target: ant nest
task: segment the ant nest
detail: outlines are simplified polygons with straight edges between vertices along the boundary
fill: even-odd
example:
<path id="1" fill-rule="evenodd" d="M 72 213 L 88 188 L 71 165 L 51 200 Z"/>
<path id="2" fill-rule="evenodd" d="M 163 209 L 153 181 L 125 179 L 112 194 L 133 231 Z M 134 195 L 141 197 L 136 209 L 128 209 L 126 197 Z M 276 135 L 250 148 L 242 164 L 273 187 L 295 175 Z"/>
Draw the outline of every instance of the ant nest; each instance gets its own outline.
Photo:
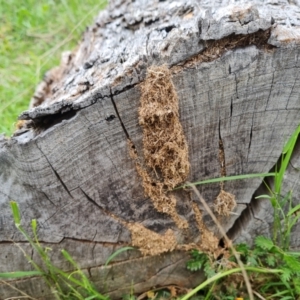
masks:
<path id="1" fill-rule="evenodd" d="M 188 224 L 186 220 L 182 219 L 178 214 L 176 210 L 176 198 L 171 192 L 175 186 L 185 181 L 189 173 L 190 165 L 188 155 L 188 147 L 179 118 L 179 112 L 178 99 L 175 88 L 171 80 L 171 74 L 169 70 L 166 66 L 155 66 L 149 68 L 146 79 L 141 85 L 141 94 L 139 112 L 139 123 L 143 130 L 143 149 L 144 165 L 140 164 L 135 148 L 129 145 L 130 153 L 131 157 L 135 160 L 137 172 L 142 179 L 145 193 L 152 201 L 155 208 L 160 212 L 170 215 L 179 228 L 187 228 Z"/>

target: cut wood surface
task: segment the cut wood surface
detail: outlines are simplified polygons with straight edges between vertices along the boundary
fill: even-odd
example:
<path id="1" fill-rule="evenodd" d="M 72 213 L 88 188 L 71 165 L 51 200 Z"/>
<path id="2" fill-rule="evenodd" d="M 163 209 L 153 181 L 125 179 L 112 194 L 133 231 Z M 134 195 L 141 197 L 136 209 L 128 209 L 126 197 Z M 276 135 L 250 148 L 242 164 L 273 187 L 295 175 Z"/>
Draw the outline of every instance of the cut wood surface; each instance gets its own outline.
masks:
<path id="1" fill-rule="evenodd" d="M 29 232 L 30 219 L 37 219 L 39 240 L 50 248 L 53 262 L 65 270 L 72 270 L 71 265 L 64 260 L 59 250 L 65 248 L 101 291 L 116 299 L 132 291 L 140 293 L 153 287 L 175 285 L 191 288 L 203 280 L 203 275 L 189 273 L 185 268 L 189 249 L 194 248 L 217 251 L 221 236 L 197 198 L 190 190 L 172 190 L 186 181 L 192 182 L 223 176 L 270 172 L 279 161 L 282 148 L 300 121 L 300 4 L 298 0 L 248 1 L 167 1 L 112 1 L 86 31 L 76 51 L 63 54 L 61 66 L 49 71 L 37 89 L 28 110 L 21 114 L 18 129 L 11 138 L 0 136 L 0 272 L 33 269 L 15 243 L 35 259 L 39 259 L 15 228 L 9 205 L 10 199 L 18 202 L 22 216 L 22 223 Z M 257 235 L 270 235 L 272 226 L 272 209 L 267 199 L 255 200 L 256 195 L 267 194 L 261 178 L 198 186 L 200 193 L 215 212 L 233 241 L 251 244 Z M 38 299 L 54 299 L 53 295 L 40 277 L 0 282 L 0 300 L 20 294 L 10 286 L 17 288 Z M 300 191 L 299 183 L 300 143 L 295 150 L 285 178 L 283 194 L 292 188 L 295 204 L 299 203 Z M 104 266 L 108 257 L 118 249 L 130 245 L 135 246 L 137 250 L 124 252 L 115 258 L 108 268 Z M 297 223 L 291 239 L 292 247 L 300 249 L 300 227 Z"/>

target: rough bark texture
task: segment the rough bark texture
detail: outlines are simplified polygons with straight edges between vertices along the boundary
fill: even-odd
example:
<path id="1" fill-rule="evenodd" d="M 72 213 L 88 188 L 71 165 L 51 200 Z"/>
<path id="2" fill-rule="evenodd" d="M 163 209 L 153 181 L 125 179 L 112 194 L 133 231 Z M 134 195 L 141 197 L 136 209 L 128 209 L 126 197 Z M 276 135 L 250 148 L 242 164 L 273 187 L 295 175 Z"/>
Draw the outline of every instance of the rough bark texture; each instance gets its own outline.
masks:
<path id="1" fill-rule="evenodd" d="M 79 46 L 74 52 L 64 54 L 61 66 L 49 72 L 39 87 L 31 103 L 31 109 L 21 114 L 19 129 L 10 139 L 0 137 L 0 272 L 32 269 L 15 243 L 17 243 L 34 258 L 38 258 L 14 227 L 8 200 L 18 201 L 25 228 L 34 217 L 39 222 L 39 241 L 52 248 L 53 262 L 68 271 L 72 268 L 59 253 L 59 248 L 67 250 L 103 292 L 116 298 L 133 290 L 138 294 L 152 287 L 174 284 L 191 288 L 202 280 L 202 274 L 191 274 L 184 269 L 189 254 L 184 249 L 199 245 L 210 248 L 201 231 L 206 228 L 220 238 L 215 226 L 192 193 L 182 190 L 171 193 L 176 202 L 176 218 L 166 211 L 158 209 L 155 201 L 144 193 L 142 178 L 128 144 L 133 145 L 139 160 L 143 160 L 143 130 L 139 123 L 141 87 L 151 66 L 167 65 L 170 70 L 172 83 L 177 93 L 180 120 L 188 149 L 190 171 L 187 180 L 191 182 L 228 175 L 268 172 L 278 163 L 283 146 L 300 121 L 300 59 L 300 6 L 298 0 L 250 1 L 149 1 L 139 0 L 133 1 L 111 1 L 108 9 L 100 13 L 94 25 L 87 29 Z M 222 186 L 223 190 L 234 195 L 237 205 L 229 216 L 219 216 L 224 227 L 235 241 L 251 243 L 257 234 L 271 235 L 272 210 L 267 200 L 255 200 L 255 196 L 265 193 L 261 178 L 227 183 Z M 39 277 L 9 281 L 10 284 L 39 299 L 53 299 L 51 292 Z M 299 204 L 300 190 L 299 184 L 300 149 L 298 145 L 285 178 L 284 192 L 293 189 L 294 202 Z M 220 184 L 211 184 L 199 187 L 200 192 L 211 207 L 220 192 Z M 103 267 L 108 257 L 118 249 L 127 245 L 134 245 L 141 250 L 130 251 L 117 256 L 107 269 Z M 0 281 L 0 299 L 15 296 L 19 293 Z M 300 249 L 300 225 L 296 224 L 292 237 L 292 247 Z M 178 219 L 188 226 L 179 226 Z"/>

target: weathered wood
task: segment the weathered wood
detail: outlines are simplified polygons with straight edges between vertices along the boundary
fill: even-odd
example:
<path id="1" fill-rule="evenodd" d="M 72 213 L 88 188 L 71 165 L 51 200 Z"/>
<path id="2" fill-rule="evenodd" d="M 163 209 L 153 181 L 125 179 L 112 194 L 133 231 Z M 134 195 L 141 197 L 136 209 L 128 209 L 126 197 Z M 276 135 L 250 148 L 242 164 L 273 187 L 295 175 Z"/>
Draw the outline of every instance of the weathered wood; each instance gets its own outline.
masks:
<path id="1" fill-rule="evenodd" d="M 0 137 L 0 259 L 1 271 L 28 270 L 32 268 L 13 242 L 18 242 L 30 254 L 30 249 L 24 239 L 15 229 L 8 202 L 12 199 L 19 203 L 24 227 L 34 218 L 38 220 L 40 241 L 52 248 L 53 261 L 67 271 L 72 268 L 59 254 L 59 249 L 66 249 L 103 292 L 116 298 L 133 289 L 138 293 L 154 286 L 176 284 L 190 288 L 202 280 L 202 274 L 190 276 L 184 269 L 188 253 L 182 249 L 205 243 L 193 204 L 201 205 L 193 194 L 183 190 L 175 191 L 177 215 L 188 224 L 188 228 L 179 228 L 170 215 L 157 211 L 152 201 L 145 195 L 135 161 L 129 154 L 128 139 L 134 144 L 138 154 L 142 160 L 143 132 L 138 120 L 141 91 L 140 84 L 145 81 L 148 67 L 166 64 L 172 73 L 172 80 L 178 96 L 180 119 L 189 150 L 190 173 L 187 180 L 194 181 L 229 175 L 268 172 L 276 165 L 284 144 L 299 122 L 300 112 L 299 54 L 300 50 L 300 9 L 298 1 L 258 1 L 231 3 L 227 1 L 140 1 L 115 1 L 98 16 L 94 25 L 87 29 L 76 52 L 65 54 L 61 66 L 47 74 L 31 103 L 31 109 L 21 114 L 20 119 L 27 120 L 10 139 Z M 250 243 L 257 234 L 269 235 L 272 221 L 271 206 L 265 200 L 255 200 L 255 196 L 263 192 L 262 179 L 251 179 L 224 183 L 224 190 L 235 195 L 237 206 L 229 216 L 220 216 L 223 225 L 233 239 Z M 51 292 L 39 278 L 10 281 L 13 285 L 38 299 L 52 299 Z M 299 184 L 299 144 L 286 175 L 285 192 L 292 187 L 296 203 L 300 195 Z M 149 241 L 148 247 L 122 254 L 107 269 L 103 268 L 106 260 L 117 249 L 127 245 L 139 245 L 134 237 L 140 231 Z M 211 206 L 220 191 L 219 183 L 199 187 L 200 192 Z M 162 251 L 168 232 L 176 241 L 175 252 Z M 18 292 L 0 282 L 0 298 L 12 297 Z M 205 226 L 219 238 L 219 234 L 206 212 L 202 211 Z M 300 249 L 299 224 L 292 234 L 292 246 Z M 159 255 L 145 256 L 146 248 Z M 220 162 L 220 151 L 225 158 Z M 137 233 L 131 227 L 136 225 Z"/>

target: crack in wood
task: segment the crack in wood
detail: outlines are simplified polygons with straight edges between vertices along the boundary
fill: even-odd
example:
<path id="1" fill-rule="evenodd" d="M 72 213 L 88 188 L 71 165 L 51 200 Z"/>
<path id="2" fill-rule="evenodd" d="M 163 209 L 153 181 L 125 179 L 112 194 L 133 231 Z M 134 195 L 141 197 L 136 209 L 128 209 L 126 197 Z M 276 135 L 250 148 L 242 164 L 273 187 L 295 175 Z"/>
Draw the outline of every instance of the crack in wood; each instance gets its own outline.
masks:
<path id="1" fill-rule="evenodd" d="M 44 191 L 38 189 L 32 185 L 27 183 L 24 183 L 22 184 L 32 190 L 42 194 L 52 205 L 56 207 L 56 205 L 48 196 Z"/>
<path id="2" fill-rule="evenodd" d="M 110 217 L 124 225 L 124 221 L 123 221 L 118 217 L 111 213 L 107 211 L 98 204 L 97 202 L 87 195 L 87 194 L 80 186 L 79 188 L 89 202 L 96 206 L 98 208 L 105 214 Z"/>
<path id="3" fill-rule="evenodd" d="M 102 242 L 91 240 L 82 239 L 71 237 L 64 237 L 64 240 L 70 240 L 82 243 L 87 243 L 96 245 L 111 246 L 115 247 L 116 246 L 129 246 L 129 244 L 124 242 L 115 242 L 117 243 L 109 242 Z"/>
<path id="4" fill-rule="evenodd" d="M 111 270 L 114 266 L 118 264 L 122 264 L 127 262 L 127 259 L 123 260 L 120 260 L 116 262 L 109 262 L 111 263 L 107 266 L 106 266 L 102 264 L 93 266 L 94 267 L 80 268 L 80 269 L 82 272 L 87 271 L 87 273 L 91 274 L 90 270 L 91 271 L 93 269 L 103 269 L 111 271 Z M 19 279 L 19 278 L 17 279 L 11 279 L 10 282 L 16 284 L 19 282 L 23 282 L 24 280 L 23 278 Z M 68 270 L 64 270 L 64 272 L 69 273 L 74 272 L 73 268 Z M 131 261 L 144 259 L 142 258 L 144 257 L 140 257 L 136 258 L 131 260 Z M 30 276 L 30 278 L 42 278 L 42 276 Z M 111 290 L 109 293 L 113 292 L 115 290 Z M 93 277 L 92 275 L 91 278 Z M 89 268 L 89 272 L 88 270 Z M 1 283 L 0 285 L 1 287 Z M 31 258 L 32 260 L 32 257 Z"/>
<path id="5" fill-rule="evenodd" d="M 88 266 L 87 271 L 90 279 L 92 277 L 91 272 L 91 267 L 89 267 Z"/>
<path id="6" fill-rule="evenodd" d="M 54 206 L 56 207 L 56 205 L 48 196 L 45 192 L 41 191 L 38 192 L 40 192 L 44 195 L 47 200 Z"/>
<path id="7" fill-rule="evenodd" d="M 249 142 L 248 146 L 247 159 L 247 163 L 248 161 L 249 154 L 251 147 L 253 132 L 253 117 L 252 119 L 252 123 L 250 131 Z"/>
<path id="8" fill-rule="evenodd" d="M 120 123 L 123 130 L 125 134 L 127 139 L 131 141 L 130 137 L 122 120 L 119 113 L 115 102 L 113 96 L 111 89 L 110 90 L 110 97 L 114 108 Z"/>
<path id="9" fill-rule="evenodd" d="M 238 92 L 238 81 L 236 75 L 236 73 L 234 73 L 235 81 L 235 85 L 236 99 L 239 99 Z"/>
<path id="10" fill-rule="evenodd" d="M 85 195 L 86 199 L 102 211 L 105 211 L 99 204 L 86 194 L 84 190 L 80 187 L 79 188 L 84 195 Z"/>
<path id="11" fill-rule="evenodd" d="M 12 239 L 14 239 L 13 236 L 11 240 L 2 240 L 1 239 L 0 244 L 15 244 L 17 243 L 20 244 L 18 243 L 22 244 L 26 244 L 24 243 L 28 244 L 28 241 L 17 241 L 17 242 Z"/>
<path id="12" fill-rule="evenodd" d="M 210 62 L 217 59 L 227 52 L 239 47 L 245 47 L 251 45 L 255 45 L 259 48 L 263 48 L 264 50 L 269 51 L 276 47 L 269 44 L 267 42 L 270 36 L 271 29 L 264 30 L 266 31 L 261 30 L 247 35 L 233 35 L 217 40 L 212 40 L 204 41 L 207 47 L 199 53 L 182 61 L 170 66 L 173 73 L 176 73 L 184 67 L 188 68 L 202 62 Z M 42 121 L 38 127 L 46 126 L 47 129 L 65 119 L 69 119 L 75 115 L 77 111 L 90 106 L 97 102 L 99 97 L 93 97 L 94 99 L 88 104 L 80 107 L 76 106 L 76 107 L 71 103 L 66 101 L 54 102 L 55 106 L 52 107 L 53 112 L 50 110 L 44 110 L 37 108 L 32 112 L 28 110 L 20 115 L 19 119 L 26 120 L 30 119 L 35 120 Z M 143 79 L 139 82 L 122 87 L 122 89 L 112 92 L 110 87 L 110 95 L 101 95 L 101 98 L 112 97 L 113 95 L 117 95 L 126 91 L 143 82 Z M 146 42 L 146 53 L 147 51 L 147 44 L 150 37 L 148 32 Z M 50 114 L 51 118 L 47 119 Z M 68 112 L 70 116 L 66 115 Z M 57 116 L 54 119 L 53 116 Z"/>
<path id="13" fill-rule="evenodd" d="M 225 177 L 226 175 L 226 169 L 225 154 L 223 142 L 221 134 L 221 121 L 219 117 L 218 129 L 219 137 L 219 155 L 220 171 L 221 177 Z M 221 182 L 221 188 L 222 190 L 224 186 L 224 182 Z"/>
<path id="14" fill-rule="evenodd" d="M 63 213 L 64 211 L 63 212 L 64 207 L 60 207 L 62 208 L 59 208 L 51 215 L 43 222 L 46 223 L 57 214 L 57 213 L 62 211 Z"/>
<path id="15" fill-rule="evenodd" d="M 251 213 L 251 214 L 253 218 L 253 219 L 263 222 L 265 222 L 263 219 L 256 217 L 256 215 L 254 211 L 253 205 L 254 201 L 251 205 L 251 201 L 250 203 L 246 204 L 246 208 L 248 208 Z M 255 195 L 254 199 L 256 197 Z"/>
<path id="16" fill-rule="evenodd" d="M 233 97 L 231 97 L 230 110 L 230 128 L 231 126 L 231 122 L 233 111 Z"/>
<path id="17" fill-rule="evenodd" d="M 4 195 L 6 198 L 10 199 L 11 197 L 3 192 L 3 191 L 0 190 L 0 193 Z"/>
<path id="18" fill-rule="evenodd" d="M 267 100 L 265 109 L 267 110 L 268 106 L 272 91 L 274 84 L 274 76 L 275 70 L 272 75 L 272 79 L 269 93 L 268 98 Z"/>
<path id="19" fill-rule="evenodd" d="M 235 195 L 225 191 L 224 188 L 224 181 L 220 181 L 220 191 L 215 200 L 214 201 L 214 208 L 215 212 L 219 215 L 227 216 L 228 217 L 236 206 Z M 219 116 L 218 128 L 219 140 L 219 155 L 220 173 L 221 177 L 226 177 L 226 169 L 225 154 L 223 142 L 221 134 L 221 120 Z"/>
<path id="20" fill-rule="evenodd" d="M 137 282 L 135 280 L 134 284 L 131 283 L 130 285 L 126 286 L 122 286 L 122 289 L 126 289 L 129 288 L 132 290 L 133 287 L 137 285 L 141 284 L 145 282 L 150 282 L 151 280 L 151 278 L 153 278 L 157 277 L 160 272 L 165 269 L 169 268 L 173 266 L 175 267 L 180 263 L 185 260 L 185 258 L 181 258 L 174 261 L 173 259 L 172 263 L 168 264 L 168 265 L 163 267 L 160 269 L 148 279 Z M 123 261 L 119 261 L 115 263 L 110 263 L 110 265 L 111 267 L 123 263 Z M 117 291 L 121 288 L 117 287 L 116 289 L 113 289 L 108 292 L 110 293 L 114 293 L 112 292 Z M 133 259 L 130 261 L 138 260 L 142 259 L 140 258 L 136 258 L 138 259 Z M 109 272 L 113 269 L 111 268 L 108 273 L 107 276 L 109 275 Z M 168 278 L 170 275 L 170 272 L 169 274 Z M 159 285 L 163 285 L 165 284 L 161 284 Z M 164 279 L 166 280 L 169 278 Z"/>
<path id="21" fill-rule="evenodd" d="M 147 282 L 149 280 L 150 282 L 151 278 L 152 278 L 156 276 L 164 270 L 170 268 L 172 266 L 176 267 L 177 264 L 185 260 L 185 258 L 181 258 L 179 259 L 175 262 L 173 262 L 168 265 L 161 268 L 157 270 L 156 274 L 155 274 L 148 279 L 147 278 Z"/>
<path id="22" fill-rule="evenodd" d="M 195 66 L 203 62 L 211 62 L 216 60 L 229 51 L 236 49 L 240 47 L 245 47 L 249 46 L 254 45 L 258 48 L 268 52 L 274 50 L 275 46 L 268 44 L 271 32 L 270 28 L 264 31 L 260 30 L 253 33 L 245 35 L 240 34 L 236 35 L 233 34 L 219 40 L 213 40 L 203 41 L 206 46 L 204 50 L 197 54 L 189 58 L 175 64 L 171 65 L 171 68 L 174 73 L 177 73 L 186 67 L 190 68 Z"/>
<path id="23" fill-rule="evenodd" d="M 290 99 L 295 87 L 297 81 L 298 83 L 299 79 L 299 77 L 298 79 L 300 73 L 299 70 L 296 77 L 295 75 L 295 80 L 293 84 L 293 88 L 292 86 L 291 91 L 288 97 L 287 103 L 285 109 L 287 110 L 289 105 Z M 297 58 L 297 63 L 298 61 L 298 56 Z M 298 69 L 300 68 L 295 68 Z"/>
<path id="24" fill-rule="evenodd" d="M 39 147 L 37 142 L 35 142 L 36 146 L 40 151 L 43 155 L 48 163 L 50 167 L 54 173 L 56 177 L 63 187 L 70 197 L 73 198 L 72 194 L 71 194 L 66 185 L 59 175 L 58 173 L 52 165 L 48 158 L 45 154 L 40 147 Z"/>
<path id="25" fill-rule="evenodd" d="M 227 234 L 230 239 L 235 240 L 240 234 L 242 228 L 246 229 L 247 227 L 253 219 L 266 223 L 266 221 L 257 217 L 255 211 L 259 212 L 261 209 L 261 202 L 255 198 L 258 196 L 269 193 L 267 186 L 271 187 L 274 181 L 273 177 L 265 177 L 259 186 L 254 192 L 249 203 L 242 203 L 246 204 L 246 208 L 242 211 L 240 215 L 235 221 L 232 226 L 228 229 Z M 274 171 L 281 159 L 281 155 L 277 163 L 270 169 L 269 173 Z"/>

